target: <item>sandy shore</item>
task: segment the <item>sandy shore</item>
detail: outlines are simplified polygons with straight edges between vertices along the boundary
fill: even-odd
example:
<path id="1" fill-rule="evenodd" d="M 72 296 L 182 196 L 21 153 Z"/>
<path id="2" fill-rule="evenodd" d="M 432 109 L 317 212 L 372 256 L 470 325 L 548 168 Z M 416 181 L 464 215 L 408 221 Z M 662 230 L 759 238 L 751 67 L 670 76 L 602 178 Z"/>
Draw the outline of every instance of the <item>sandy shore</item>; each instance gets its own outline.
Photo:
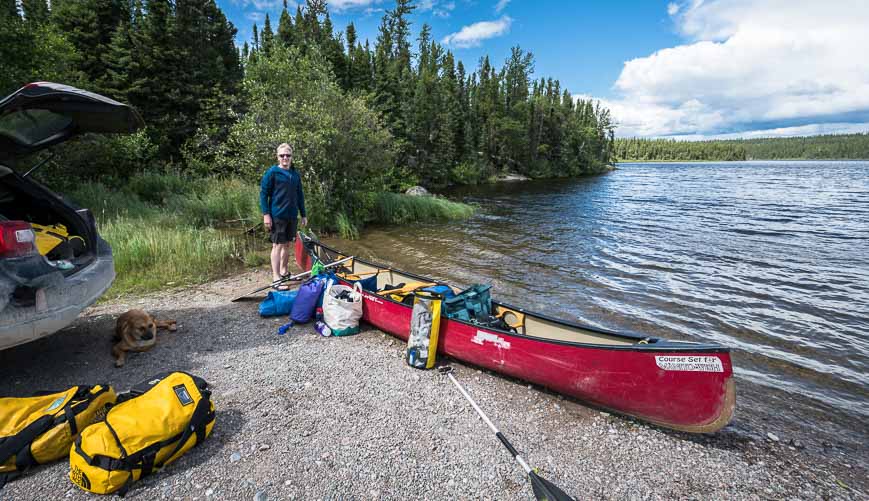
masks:
<path id="1" fill-rule="evenodd" d="M 372 328 L 350 338 L 321 338 L 310 325 L 295 327 L 282 337 L 275 332 L 285 319 L 260 319 L 256 302 L 229 303 L 231 297 L 268 279 L 263 272 L 255 272 L 200 286 L 133 299 L 118 300 L 89 309 L 74 325 L 48 338 L 0 353 L 0 395 L 20 395 L 78 384 L 110 383 L 119 391 L 166 369 L 184 370 L 205 378 L 212 386 L 218 419 L 213 436 L 178 462 L 136 484 L 127 497 L 137 499 L 534 499 L 525 476 L 454 387 L 436 372 L 412 370 L 403 363 L 403 343 Z M 738 413 L 734 424 L 711 436 L 677 433 L 594 410 L 527 384 L 454 363 L 457 377 L 539 473 L 578 499 L 867 499 L 867 471 L 842 453 L 819 454 L 760 429 L 747 433 Z M 178 332 L 163 334 L 154 351 L 130 356 L 124 369 L 114 369 L 109 340 L 116 315 L 133 307 L 143 308 L 160 318 L 177 318 Z M 61 462 L 32 470 L 0 491 L 0 499 L 91 499 L 67 480 L 68 464 Z"/>

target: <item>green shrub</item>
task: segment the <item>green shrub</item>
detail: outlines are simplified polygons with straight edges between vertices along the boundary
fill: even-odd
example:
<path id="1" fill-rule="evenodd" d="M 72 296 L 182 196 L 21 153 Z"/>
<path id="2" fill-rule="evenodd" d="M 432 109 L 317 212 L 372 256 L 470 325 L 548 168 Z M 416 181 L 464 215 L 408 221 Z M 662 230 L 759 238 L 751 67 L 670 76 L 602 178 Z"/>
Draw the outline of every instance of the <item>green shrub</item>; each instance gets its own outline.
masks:
<path id="1" fill-rule="evenodd" d="M 116 134 L 104 135 L 88 134 L 57 146 L 52 150 L 56 153 L 53 158 L 37 171 L 37 177 L 47 185 L 60 192 L 66 192 L 87 181 L 98 182 L 110 187 L 119 188 L 125 185 L 127 180 L 136 174 L 153 168 L 156 163 L 157 148 L 150 140 L 145 130 L 132 134 L 120 135 Z"/>
<path id="2" fill-rule="evenodd" d="M 170 198 L 175 195 L 191 192 L 194 185 L 193 181 L 180 175 L 172 173 L 143 172 L 133 175 L 126 184 L 126 189 L 130 191 L 144 201 L 154 204 L 163 204 Z"/>
<path id="3" fill-rule="evenodd" d="M 294 160 L 303 180 L 307 210 L 311 216 L 310 224 L 316 228 L 337 229 L 338 214 L 343 214 L 352 222 L 370 219 L 375 203 L 372 193 L 384 190 L 392 181 L 387 175 L 395 158 L 393 138 L 381 123 L 379 116 L 368 108 L 363 98 L 345 94 L 335 82 L 328 63 L 312 46 L 303 56 L 296 48 L 275 46 L 268 56 L 261 54 L 246 67 L 245 91 L 249 98 L 249 109 L 232 127 L 226 142 L 189 149 L 186 155 L 204 159 L 195 163 L 197 170 L 209 169 L 210 173 L 238 175 L 250 183 L 258 183 L 267 168 L 276 163 L 275 149 L 280 143 L 291 142 L 294 146 Z"/>

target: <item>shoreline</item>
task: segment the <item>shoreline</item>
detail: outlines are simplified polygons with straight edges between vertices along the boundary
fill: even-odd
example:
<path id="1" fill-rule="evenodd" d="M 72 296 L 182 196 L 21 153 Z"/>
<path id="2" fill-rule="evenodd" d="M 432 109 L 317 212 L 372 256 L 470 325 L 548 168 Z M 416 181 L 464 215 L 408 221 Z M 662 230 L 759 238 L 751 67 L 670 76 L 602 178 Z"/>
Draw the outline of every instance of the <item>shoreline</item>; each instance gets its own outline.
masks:
<path id="1" fill-rule="evenodd" d="M 642 164 L 655 163 L 740 163 L 763 162 L 864 162 L 869 161 L 869 159 L 839 159 L 813 158 L 809 159 L 801 158 L 795 159 L 757 159 L 735 160 L 620 160 L 613 162 L 616 164 L 631 164 L 638 163 Z"/>
<path id="2" fill-rule="evenodd" d="M 213 436 L 164 470 L 135 484 L 128 495 L 140 499 L 249 499 L 262 492 L 270 499 L 373 498 L 529 499 L 531 492 L 524 475 L 452 385 L 435 371 L 410 370 L 403 362 L 404 343 L 367 326 L 360 335 L 344 338 L 320 338 L 310 325 L 296 326 L 284 337 L 274 333 L 285 318 L 259 318 L 255 301 L 229 303 L 230 298 L 267 280 L 267 272 L 259 269 L 201 285 L 138 297 L 126 297 L 92 306 L 73 326 L 42 340 L 0 352 L 0 364 L 13 376 L 0 380 L 0 395 L 15 395 L 76 384 L 107 382 L 120 391 L 165 369 L 184 370 L 205 378 L 213 387 L 218 419 Z M 540 474 L 577 498 L 817 498 L 850 499 L 867 497 L 867 470 L 838 453 L 824 455 L 769 437 L 754 437 L 749 405 L 738 401 L 735 421 L 714 435 L 694 435 L 676 432 L 590 408 L 540 388 L 451 361 L 461 382 Z M 176 318 L 179 330 L 164 334 L 153 351 L 131 356 L 123 369 L 113 368 L 109 340 L 116 315 L 133 307 L 143 308 L 160 318 Z M 91 499 L 68 481 L 64 461 L 32 470 L 0 491 L 12 499 L 56 498 Z"/>

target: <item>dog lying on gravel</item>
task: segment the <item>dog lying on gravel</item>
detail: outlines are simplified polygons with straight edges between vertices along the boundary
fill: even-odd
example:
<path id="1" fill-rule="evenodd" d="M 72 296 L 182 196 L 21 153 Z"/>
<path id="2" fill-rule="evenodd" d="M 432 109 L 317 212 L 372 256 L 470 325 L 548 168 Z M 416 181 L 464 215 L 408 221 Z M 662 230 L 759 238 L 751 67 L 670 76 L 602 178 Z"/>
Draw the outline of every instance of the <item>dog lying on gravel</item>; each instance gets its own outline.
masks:
<path id="1" fill-rule="evenodd" d="M 111 354 L 116 358 L 115 367 L 123 367 L 127 351 L 143 352 L 149 350 L 155 346 L 157 339 L 157 329 L 162 328 L 173 332 L 177 329 L 175 320 L 156 320 L 143 310 L 133 309 L 124 313 L 118 317 L 113 338 L 114 343 Z"/>

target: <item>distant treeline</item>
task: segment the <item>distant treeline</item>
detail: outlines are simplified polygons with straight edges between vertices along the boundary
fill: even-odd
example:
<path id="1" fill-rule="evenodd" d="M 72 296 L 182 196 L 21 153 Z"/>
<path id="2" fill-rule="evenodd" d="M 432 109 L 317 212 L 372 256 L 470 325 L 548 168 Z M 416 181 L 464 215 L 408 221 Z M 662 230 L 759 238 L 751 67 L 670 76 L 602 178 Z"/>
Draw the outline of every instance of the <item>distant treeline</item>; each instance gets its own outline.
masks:
<path id="1" fill-rule="evenodd" d="M 618 160 L 688 161 L 695 160 L 724 161 L 792 159 L 869 159 L 869 133 L 825 135 L 802 137 L 747 139 L 701 141 L 680 141 L 669 139 L 643 139 L 637 138 L 615 139 L 613 156 Z"/>

